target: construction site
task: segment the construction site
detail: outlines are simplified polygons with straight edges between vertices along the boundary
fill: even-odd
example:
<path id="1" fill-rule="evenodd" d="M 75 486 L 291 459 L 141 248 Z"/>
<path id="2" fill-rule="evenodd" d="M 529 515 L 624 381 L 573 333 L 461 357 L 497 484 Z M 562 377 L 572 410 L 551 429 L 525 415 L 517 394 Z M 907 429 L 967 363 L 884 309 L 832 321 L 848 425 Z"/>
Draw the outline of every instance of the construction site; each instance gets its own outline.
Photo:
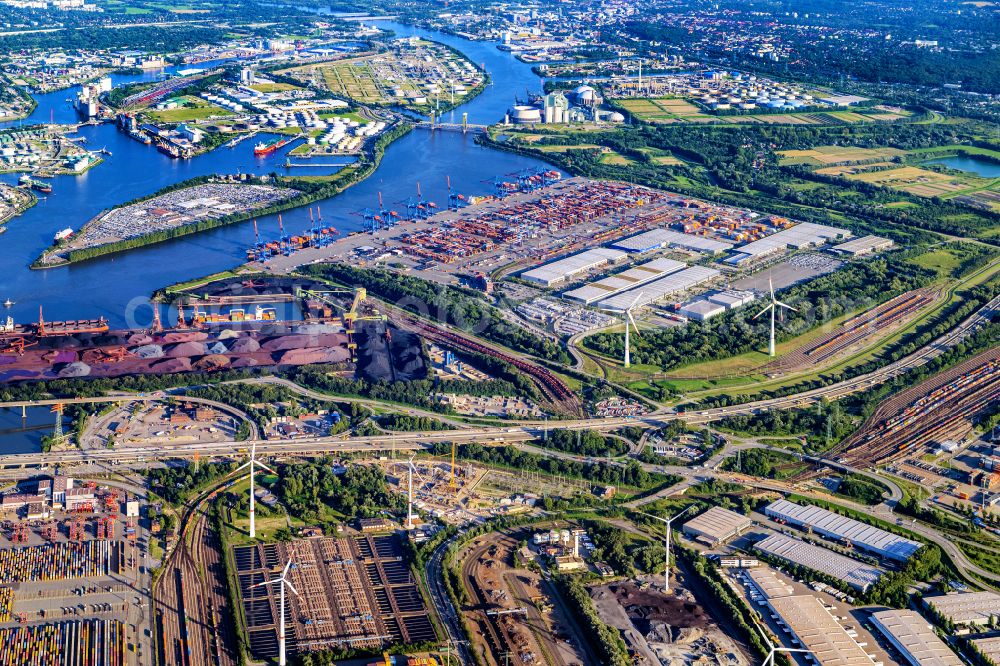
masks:
<path id="1" fill-rule="evenodd" d="M 66 664 L 87 663 L 96 666 L 120 666 L 153 663 L 148 637 L 150 568 L 145 527 L 140 524 L 140 500 L 123 489 L 60 476 L 29 479 L 3 494 L 0 506 L 4 514 L 0 537 L 0 664 Z"/>
<path id="2" fill-rule="evenodd" d="M 460 610 L 468 619 L 473 641 L 489 666 L 525 666 L 535 664 L 551 664 L 566 666 L 580 664 L 599 663 L 599 659 L 591 654 L 579 627 L 565 611 L 550 580 L 526 565 L 533 555 L 523 552 L 518 541 L 528 535 L 527 531 L 509 534 L 493 532 L 476 539 L 461 552 L 457 560 L 461 562 L 461 581 L 468 595 L 468 601 Z"/>
<path id="3" fill-rule="evenodd" d="M 347 538 L 323 537 L 237 547 L 233 551 L 240 600 L 253 658 L 259 660 L 276 658 L 279 650 L 279 613 L 285 612 L 286 652 L 291 655 L 337 647 L 376 650 L 389 645 L 412 645 L 436 640 L 437 636 L 423 594 L 406 561 L 402 545 L 397 535 L 365 535 Z M 260 585 L 280 577 L 284 570 L 295 593 L 280 595 L 279 585 Z"/>

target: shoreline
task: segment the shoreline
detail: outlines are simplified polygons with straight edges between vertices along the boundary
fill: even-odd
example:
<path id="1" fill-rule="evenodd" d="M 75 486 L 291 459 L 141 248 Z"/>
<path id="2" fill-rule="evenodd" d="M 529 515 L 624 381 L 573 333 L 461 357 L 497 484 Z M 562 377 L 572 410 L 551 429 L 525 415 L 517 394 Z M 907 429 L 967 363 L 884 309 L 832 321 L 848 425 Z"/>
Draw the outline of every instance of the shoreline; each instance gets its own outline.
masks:
<path id="1" fill-rule="evenodd" d="M 64 267 L 77 263 L 135 249 L 233 224 L 244 222 L 260 215 L 268 215 L 302 207 L 314 201 L 335 197 L 353 185 L 369 177 L 379 166 L 386 150 L 390 145 L 410 132 L 414 125 L 405 121 L 401 121 L 377 138 L 370 147 L 363 151 L 361 159 L 356 163 L 330 176 L 330 182 L 312 192 L 302 191 L 297 196 L 268 208 L 235 214 L 233 219 L 208 220 L 186 224 L 166 231 L 111 242 L 89 248 L 71 251 L 62 261 L 47 262 L 46 258 L 58 253 L 59 246 L 49 247 L 29 265 L 32 270 L 45 270 Z M 113 210 L 135 204 L 169 192 L 199 184 L 211 177 L 201 176 L 166 187 L 147 195 L 108 209 Z M 294 190 L 295 177 L 279 177 L 278 184 Z M 107 212 L 105 211 L 88 222 L 89 223 Z M 346 173 L 346 178 L 337 178 Z"/>

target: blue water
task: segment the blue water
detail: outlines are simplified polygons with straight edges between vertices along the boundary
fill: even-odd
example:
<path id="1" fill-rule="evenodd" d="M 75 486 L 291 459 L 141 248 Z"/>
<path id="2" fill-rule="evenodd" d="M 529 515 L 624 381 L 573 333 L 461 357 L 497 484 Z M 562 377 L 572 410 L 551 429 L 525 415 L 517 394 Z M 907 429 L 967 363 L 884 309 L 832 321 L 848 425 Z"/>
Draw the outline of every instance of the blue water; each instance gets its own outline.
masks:
<path id="1" fill-rule="evenodd" d="M 7 232 L 0 237 L 0 301 L 10 298 L 16 304 L 0 316 L 12 315 L 18 323 L 36 320 L 40 304 L 49 320 L 104 316 L 115 326 L 147 323 L 151 315 L 145 299 L 157 288 L 241 264 L 253 239 L 253 225 L 249 221 L 62 268 L 34 271 L 27 267 L 51 243 L 55 232 L 66 227 L 77 229 L 101 211 L 188 178 L 211 173 L 282 173 L 289 146 L 267 157 L 254 158 L 250 139 L 231 149 L 223 147 L 191 160 L 172 160 L 152 147 L 136 142 L 110 125 L 81 127 L 91 149 L 107 147 L 113 155 L 84 175 L 52 178 L 53 193 L 21 216 L 7 223 Z M 375 174 L 336 197 L 319 202 L 324 220 L 345 233 L 362 228 L 359 211 L 376 206 L 379 191 L 388 205 L 415 195 L 418 180 L 426 197 L 441 204 L 447 201 L 446 175 L 456 190 L 468 194 L 491 193 L 493 177 L 532 167 L 547 166 L 540 161 L 478 147 L 473 137 L 454 132 L 415 131 L 390 146 Z M 539 88 L 539 80 L 524 63 L 490 45 L 395 23 L 380 22 L 401 36 L 418 35 L 454 46 L 488 70 L 493 82 L 481 95 L 441 119 L 446 122 L 460 122 L 462 112 L 469 112 L 469 122 L 486 124 L 499 121 L 516 96 Z M 68 98 L 75 96 L 75 89 L 38 96 L 38 108 L 24 124 L 48 121 L 51 115 L 58 124 L 78 121 Z M 308 209 L 302 208 L 283 213 L 286 230 L 297 232 L 308 227 Z M 277 237 L 277 216 L 259 218 L 262 237 Z M 117 78 L 117 83 L 158 77 L 158 71 Z M 293 169 L 296 175 L 334 171 L 332 169 Z M 13 183 L 18 175 L 5 175 L 0 178 Z"/>
<path id="2" fill-rule="evenodd" d="M 54 416 L 48 408 L 27 408 L 24 419 L 20 408 L 12 409 L 0 409 L 0 449 L 4 453 L 27 453 L 40 451 L 42 436 L 53 434 Z"/>
<path id="3" fill-rule="evenodd" d="M 950 157 L 930 161 L 926 164 L 940 164 L 949 168 L 955 169 L 972 173 L 982 177 L 993 178 L 1000 177 L 1000 163 L 974 157 Z"/>

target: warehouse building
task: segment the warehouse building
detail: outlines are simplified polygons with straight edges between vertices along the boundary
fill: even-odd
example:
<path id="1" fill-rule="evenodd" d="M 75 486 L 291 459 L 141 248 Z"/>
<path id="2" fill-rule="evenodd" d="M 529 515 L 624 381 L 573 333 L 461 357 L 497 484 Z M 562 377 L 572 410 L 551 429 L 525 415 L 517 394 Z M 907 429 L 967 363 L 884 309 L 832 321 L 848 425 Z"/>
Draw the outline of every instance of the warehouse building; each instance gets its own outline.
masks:
<path id="1" fill-rule="evenodd" d="M 957 656 L 937 635 L 931 625 L 917 612 L 910 610 L 887 610 L 871 614 L 872 623 L 899 652 L 904 656 L 911 666 L 963 666 L 963 663 Z"/>
<path id="2" fill-rule="evenodd" d="M 742 534 L 752 526 L 752 520 L 745 516 L 721 507 L 712 507 L 682 525 L 682 532 L 686 535 L 713 547 L 725 543 L 731 539 Z"/>
<path id="3" fill-rule="evenodd" d="M 703 322 L 726 312 L 726 306 L 704 299 L 697 299 L 683 305 L 678 312 L 689 319 L 696 321 Z"/>
<path id="4" fill-rule="evenodd" d="M 667 229 L 653 229 L 625 239 L 614 242 L 609 246 L 633 253 L 642 253 L 664 248 L 675 248 L 709 254 L 714 254 L 731 248 L 734 244 L 727 242 L 689 234 Z"/>
<path id="5" fill-rule="evenodd" d="M 563 298 L 587 305 L 649 282 L 655 279 L 679 271 L 687 266 L 682 262 L 666 258 L 658 258 L 651 261 L 629 268 L 622 272 L 585 285 L 562 294 Z"/>
<path id="6" fill-rule="evenodd" d="M 546 287 L 550 287 L 567 281 L 586 272 L 618 262 L 626 258 L 627 254 L 623 251 L 600 247 L 587 250 L 540 266 L 522 273 L 521 278 L 533 283 Z"/>
<path id="7" fill-rule="evenodd" d="M 726 260 L 726 264 L 739 265 L 749 262 L 753 262 L 791 249 L 794 250 L 818 246 L 835 240 L 851 238 L 851 234 L 849 230 L 811 223 L 801 223 L 755 241 L 746 244 L 735 249 L 733 255 Z"/>
<path id="8" fill-rule="evenodd" d="M 764 567 L 760 568 L 748 569 L 745 573 L 757 595 L 766 600 L 773 598 L 788 596 L 793 595 L 794 589 L 789 585 L 780 579 L 774 570 Z"/>
<path id="9" fill-rule="evenodd" d="M 971 642 L 977 651 L 994 664 L 1000 664 L 1000 636 L 995 637 L 972 639 Z"/>
<path id="10" fill-rule="evenodd" d="M 992 592 L 972 592 L 923 597 L 925 604 L 940 616 L 957 625 L 971 625 L 982 626 L 987 625 L 995 619 L 1000 619 L 1000 594 Z"/>
<path id="11" fill-rule="evenodd" d="M 756 543 L 754 547 L 763 553 L 776 557 L 780 559 L 830 576 L 845 582 L 855 589 L 864 592 L 877 582 L 884 572 L 880 569 L 828 550 L 819 546 L 778 534 L 774 534 Z"/>
<path id="12" fill-rule="evenodd" d="M 641 286 L 621 293 L 598 302 L 596 306 L 600 309 L 615 312 L 622 312 L 631 307 L 642 307 L 682 293 L 688 290 L 717 278 L 720 274 L 719 270 L 700 266 L 693 266 Z"/>
<path id="13" fill-rule="evenodd" d="M 768 605 L 803 648 L 810 651 L 814 660 L 821 666 L 873 666 L 875 662 L 864 649 L 844 628 L 816 596 L 805 594 L 772 598 L 767 601 Z"/>
<path id="14" fill-rule="evenodd" d="M 710 301 L 724 306 L 730 310 L 752 303 L 756 299 L 756 295 L 752 291 L 730 290 L 726 290 L 705 295 L 705 298 Z"/>
<path id="15" fill-rule="evenodd" d="M 868 235 L 863 237 L 857 238 L 835 246 L 831 250 L 835 253 L 855 257 L 859 257 L 888 250 L 893 247 L 894 243 L 891 239 L 881 237 L 873 235 Z"/>
<path id="16" fill-rule="evenodd" d="M 844 517 L 814 505 L 799 505 L 782 498 L 765 507 L 765 515 L 775 520 L 797 526 L 827 537 L 899 562 L 905 562 L 917 552 L 922 544 L 850 518 Z"/>

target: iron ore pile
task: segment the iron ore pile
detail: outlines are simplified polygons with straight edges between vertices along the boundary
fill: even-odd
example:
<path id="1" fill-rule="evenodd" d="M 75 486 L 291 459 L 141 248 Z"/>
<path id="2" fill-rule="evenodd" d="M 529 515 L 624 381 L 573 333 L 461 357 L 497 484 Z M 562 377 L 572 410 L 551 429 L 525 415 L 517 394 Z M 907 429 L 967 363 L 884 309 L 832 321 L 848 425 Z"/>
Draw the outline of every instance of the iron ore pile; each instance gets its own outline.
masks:
<path id="1" fill-rule="evenodd" d="M 347 346 L 347 337 L 340 326 L 320 323 L 285 322 L 268 322 L 251 325 L 209 328 L 202 330 L 142 331 L 128 330 L 97 333 L 85 332 L 37 337 L 17 353 L 0 353 L 0 382 L 81 377 L 110 377 L 134 374 L 169 374 L 194 371 L 201 372 L 262 366 L 294 366 L 307 364 L 348 362 L 350 355 Z"/>

